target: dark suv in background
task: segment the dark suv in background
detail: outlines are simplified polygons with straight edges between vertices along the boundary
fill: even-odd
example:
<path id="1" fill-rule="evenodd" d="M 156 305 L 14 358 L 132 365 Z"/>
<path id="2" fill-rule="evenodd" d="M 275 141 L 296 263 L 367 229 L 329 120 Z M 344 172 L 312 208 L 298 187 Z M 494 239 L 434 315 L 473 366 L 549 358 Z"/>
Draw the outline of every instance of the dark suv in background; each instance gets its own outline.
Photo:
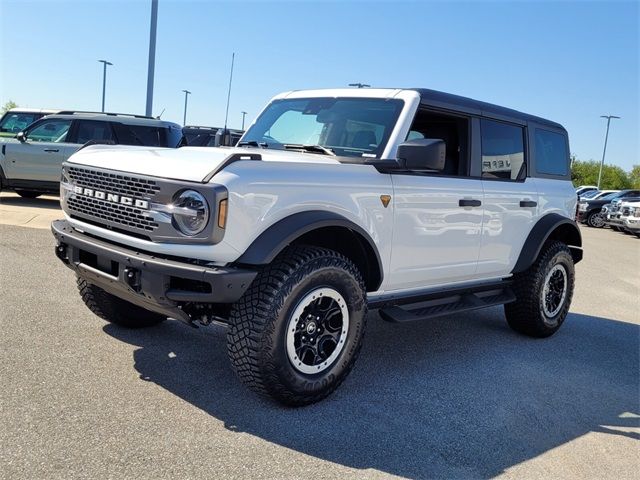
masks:
<path id="1" fill-rule="evenodd" d="M 242 130 L 236 130 L 213 127 L 197 126 L 185 126 L 182 130 L 184 138 L 182 146 L 202 146 L 207 147 L 230 146 L 235 146 L 245 132 Z"/>
<path id="2" fill-rule="evenodd" d="M 602 214 L 602 207 L 617 199 L 623 199 L 640 196 L 640 190 L 634 189 L 628 189 L 606 195 L 593 200 L 582 200 L 578 205 L 578 209 L 577 220 L 592 227 L 601 228 L 606 225 L 606 219 Z"/>
<path id="3" fill-rule="evenodd" d="M 56 114 L 44 117 L 17 134 L 15 139 L 1 138 L 0 173 L 0 189 L 9 189 L 14 190 L 23 197 L 34 198 L 44 193 L 59 193 L 59 187 L 61 164 L 88 142 L 174 148 L 180 145 L 182 138 L 182 130 L 178 124 L 144 116 L 114 113 L 102 113 L 71 111 L 63 111 Z"/>

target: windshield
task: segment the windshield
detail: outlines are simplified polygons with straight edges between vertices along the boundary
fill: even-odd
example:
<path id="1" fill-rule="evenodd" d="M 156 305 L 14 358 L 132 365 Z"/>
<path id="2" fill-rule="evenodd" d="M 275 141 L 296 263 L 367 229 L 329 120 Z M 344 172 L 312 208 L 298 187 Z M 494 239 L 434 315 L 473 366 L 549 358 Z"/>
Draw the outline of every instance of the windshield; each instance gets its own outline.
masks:
<path id="1" fill-rule="evenodd" d="M 0 132 L 6 132 L 17 133 L 25 130 L 26 127 L 37 120 L 42 117 L 43 114 L 35 113 L 7 112 L 0 121 Z"/>
<path id="2" fill-rule="evenodd" d="M 403 101 L 395 99 L 351 98 L 309 98 L 305 99 L 289 99 L 277 100 L 269 105 L 243 137 L 241 145 L 251 142 L 259 146 L 280 149 L 308 146 L 322 146 L 339 156 L 376 157 L 381 156 L 403 106 Z M 322 153 L 321 149 L 315 150 L 300 148 L 313 153 Z"/>
<path id="3" fill-rule="evenodd" d="M 610 200 L 616 198 L 623 194 L 620 192 L 613 192 L 597 198 L 599 200 Z"/>
<path id="4" fill-rule="evenodd" d="M 592 190 L 594 191 L 588 191 L 580 195 L 581 197 L 586 198 L 591 198 L 599 194 L 600 192 L 596 190 Z"/>

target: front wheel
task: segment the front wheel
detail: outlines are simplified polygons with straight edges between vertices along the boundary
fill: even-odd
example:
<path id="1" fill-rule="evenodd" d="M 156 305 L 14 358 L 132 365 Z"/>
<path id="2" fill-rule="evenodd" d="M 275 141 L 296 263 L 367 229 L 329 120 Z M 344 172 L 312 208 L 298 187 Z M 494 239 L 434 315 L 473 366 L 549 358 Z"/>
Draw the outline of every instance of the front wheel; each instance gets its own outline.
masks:
<path id="1" fill-rule="evenodd" d="M 89 283 L 81 277 L 77 277 L 77 286 L 82 299 L 85 304 L 94 314 L 107 321 L 131 329 L 150 327 L 164 321 L 168 318 L 161 315 L 142 308 L 113 295 L 101 288 Z"/>
<path id="2" fill-rule="evenodd" d="M 541 338 L 551 336 L 560 328 L 568 313 L 573 293 L 575 276 L 573 259 L 570 250 L 565 244 L 555 241 L 546 244 L 543 248 L 534 264 L 526 271 L 515 275 L 513 289 L 517 299 L 514 303 L 506 304 L 504 308 L 507 321 L 510 327 L 518 332 L 529 336 Z"/>
<path id="3" fill-rule="evenodd" d="M 232 308 L 228 338 L 228 352 L 234 370 L 242 382 L 253 390 L 287 405 L 298 406 L 314 403 L 331 394 L 342 382 L 352 369 L 360 350 L 365 329 L 367 308 L 365 288 L 359 271 L 352 262 L 335 251 L 311 246 L 295 246 L 284 252 L 260 273 L 245 294 Z"/>
<path id="4" fill-rule="evenodd" d="M 587 224 L 591 227 L 598 228 L 602 228 L 605 226 L 605 222 L 604 218 L 601 214 L 600 212 L 593 212 L 588 215 L 587 220 Z"/>

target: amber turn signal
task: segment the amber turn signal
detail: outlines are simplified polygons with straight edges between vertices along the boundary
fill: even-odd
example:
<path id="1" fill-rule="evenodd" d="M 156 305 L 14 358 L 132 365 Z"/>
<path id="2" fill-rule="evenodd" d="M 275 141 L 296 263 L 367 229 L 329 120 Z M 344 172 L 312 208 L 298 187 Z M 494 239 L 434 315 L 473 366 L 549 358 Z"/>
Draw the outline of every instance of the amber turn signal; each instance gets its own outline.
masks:
<path id="1" fill-rule="evenodd" d="M 224 229 L 226 225 L 227 215 L 227 209 L 228 203 L 227 199 L 226 199 L 219 201 L 218 210 L 218 217 L 217 221 L 218 227 Z"/>

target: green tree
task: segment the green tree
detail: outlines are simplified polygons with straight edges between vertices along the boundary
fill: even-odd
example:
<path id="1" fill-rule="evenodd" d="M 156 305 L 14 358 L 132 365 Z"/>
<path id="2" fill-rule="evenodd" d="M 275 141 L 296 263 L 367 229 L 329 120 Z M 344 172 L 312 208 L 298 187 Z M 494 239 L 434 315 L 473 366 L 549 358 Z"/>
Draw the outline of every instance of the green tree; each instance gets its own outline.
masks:
<path id="1" fill-rule="evenodd" d="M 14 101 L 10 100 L 3 105 L 0 113 L 3 114 L 10 109 L 18 107 L 18 106 Z"/>
<path id="2" fill-rule="evenodd" d="M 640 188 L 640 164 L 638 165 L 634 165 L 630 173 L 629 174 L 629 179 L 631 184 L 631 188 Z"/>
<path id="3" fill-rule="evenodd" d="M 584 185 L 597 185 L 600 164 L 597 160 L 585 161 L 575 160 L 572 165 L 571 172 L 572 181 L 575 186 Z M 629 174 L 620 167 L 612 165 L 604 165 L 603 168 L 601 186 L 602 189 L 622 189 L 631 187 L 632 181 Z"/>

